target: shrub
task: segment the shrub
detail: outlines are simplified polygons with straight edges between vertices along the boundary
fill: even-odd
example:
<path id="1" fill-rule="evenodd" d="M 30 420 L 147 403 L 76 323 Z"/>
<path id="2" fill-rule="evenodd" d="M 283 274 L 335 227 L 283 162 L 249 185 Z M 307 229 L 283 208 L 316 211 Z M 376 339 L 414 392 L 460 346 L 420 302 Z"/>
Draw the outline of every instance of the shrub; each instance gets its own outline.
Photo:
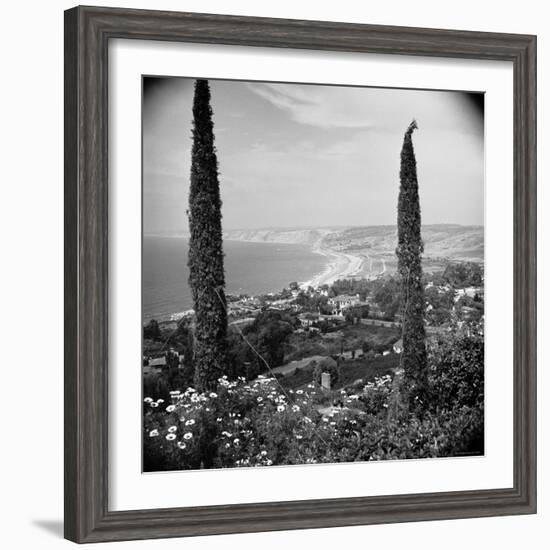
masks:
<path id="1" fill-rule="evenodd" d="M 315 363 L 313 370 L 313 381 L 320 385 L 321 381 L 322 373 L 329 373 L 331 381 L 331 386 L 334 386 L 338 381 L 340 372 L 336 361 L 330 357 L 326 357 Z"/>

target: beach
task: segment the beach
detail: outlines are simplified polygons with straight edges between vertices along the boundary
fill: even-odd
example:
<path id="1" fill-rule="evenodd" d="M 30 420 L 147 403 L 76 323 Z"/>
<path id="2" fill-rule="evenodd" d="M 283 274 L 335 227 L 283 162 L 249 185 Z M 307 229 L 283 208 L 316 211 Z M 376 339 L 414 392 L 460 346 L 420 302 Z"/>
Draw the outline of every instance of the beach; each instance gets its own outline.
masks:
<path id="1" fill-rule="evenodd" d="M 386 260 L 379 254 L 374 258 L 364 250 L 360 252 L 352 253 L 348 251 L 342 252 L 327 247 L 317 243 L 311 250 L 315 253 L 324 256 L 327 261 L 325 268 L 309 280 L 300 283 L 300 288 L 306 288 L 311 285 L 314 288 L 324 285 L 331 285 L 337 280 L 352 278 L 363 278 L 372 279 L 384 274 L 387 270 Z"/>
<path id="2" fill-rule="evenodd" d="M 324 270 L 316 275 L 311 279 L 300 284 L 304 288 L 311 286 L 315 288 L 326 284 L 330 284 L 339 279 L 343 279 L 353 277 L 364 276 L 368 270 L 365 262 L 369 260 L 366 255 L 354 255 L 347 252 L 340 252 L 318 246 L 313 248 L 314 252 L 326 257 L 328 262 Z"/>

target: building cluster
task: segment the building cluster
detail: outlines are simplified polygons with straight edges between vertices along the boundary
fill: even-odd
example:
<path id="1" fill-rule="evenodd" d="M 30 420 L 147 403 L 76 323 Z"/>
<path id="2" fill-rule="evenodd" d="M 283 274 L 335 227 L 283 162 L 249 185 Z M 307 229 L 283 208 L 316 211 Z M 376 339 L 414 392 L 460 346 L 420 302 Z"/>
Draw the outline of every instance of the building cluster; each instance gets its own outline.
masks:
<path id="1" fill-rule="evenodd" d="M 361 305 L 366 305 L 366 303 L 362 303 L 358 294 L 355 295 L 339 295 L 328 299 L 328 304 L 331 309 L 332 315 L 344 316 L 347 310 L 353 307 Z"/>

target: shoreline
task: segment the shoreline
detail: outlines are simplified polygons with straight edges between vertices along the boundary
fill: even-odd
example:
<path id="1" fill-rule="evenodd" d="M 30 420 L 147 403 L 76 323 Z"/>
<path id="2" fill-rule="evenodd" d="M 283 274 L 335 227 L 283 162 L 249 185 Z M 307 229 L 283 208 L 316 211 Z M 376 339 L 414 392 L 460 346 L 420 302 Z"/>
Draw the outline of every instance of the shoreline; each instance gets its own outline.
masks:
<path id="1" fill-rule="evenodd" d="M 372 258 L 367 253 L 355 254 L 347 252 L 339 252 L 327 247 L 323 247 L 320 240 L 312 244 L 276 241 L 262 241 L 238 239 L 227 239 L 234 242 L 241 242 L 285 246 L 285 245 L 294 246 L 298 245 L 309 249 L 312 253 L 323 256 L 325 260 L 325 264 L 321 271 L 314 273 L 307 281 L 298 281 L 299 288 L 306 290 L 309 285 L 316 288 L 326 284 L 330 285 L 337 280 L 358 277 L 373 278 L 381 273 L 373 271 L 373 262 L 380 261 Z M 181 310 L 158 314 L 151 314 L 143 315 L 143 324 L 153 319 L 165 323 L 174 322 L 185 314 L 188 310 Z M 275 289 L 270 292 L 279 292 L 281 289 Z"/>
<path id="2" fill-rule="evenodd" d="M 324 248 L 318 244 L 312 247 L 312 252 L 322 255 L 328 258 L 328 263 L 323 271 L 313 276 L 310 280 L 300 283 L 300 288 L 306 288 L 311 285 L 314 288 L 327 284 L 333 284 L 336 280 L 359 276 L 367 276 L 365 273 L 365 262 L 368 258 L 358 255 L 335 251 L 331 249 Z"/>

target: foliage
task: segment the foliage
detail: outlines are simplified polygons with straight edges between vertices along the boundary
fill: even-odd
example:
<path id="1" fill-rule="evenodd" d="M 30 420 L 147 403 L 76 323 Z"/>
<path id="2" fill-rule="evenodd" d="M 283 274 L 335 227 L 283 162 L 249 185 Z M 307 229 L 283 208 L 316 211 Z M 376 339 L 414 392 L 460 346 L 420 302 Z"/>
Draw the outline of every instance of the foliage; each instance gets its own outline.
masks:
<path id="1" fill-rule="evenodd" d="M 462 288 L 472 286 L 477 287 L 483 285 L 484 274 L 483 265 L 473 262 L 450 262 L 446 267 L 442 275 L 443 280 L 455 288 Z"/>
<path id="2" fill-rule="evenodd" d="M 152 318 L 143 330 L 143 338 L 146 339 L 157 341 L 161 339 L 161 333 L 158 322 Z"/>
<path id="3" fill-rule="evenodd" d="M 242 329 L 242 337 L 239 332 L 229 336 L 229 357 L 232 368 L 233 377 L 244 376 L 247 380 L 256 378 L 258 374 L 264 373 L 267 369 L 266 363 L 272 368 L 282 365 L 284 361 L 285 345 L 288 337 L 292 334 L 294 322 L 293 318 L 283 312 L 271 310 L 265 310 L 256 317 L 253 323 Z"/>
<path id="4" fill-rule="evenodd" d="M 482 325 L 473 322 L 460 328 L 454 327 L 456 334 L 453 338 L 442 338 L 429 349 L 429 392 L 427 404 L 431 411 L 435 414 L 442 410 L 446 410 L 462 407 L 483 408 L 484 394 L 484 341 Z"/>
<path id="5" fill-rule="evenodd" d="M 330 357 L 326 357 L 318 361 L 313 361 L 313 379 L 316 383 L 320 384 L 322 379 L 322 373 L 326 373 L 330 374 L 331 388 L 337 383 L 340 376 L 340 369 L 336 361 Z"/>
<path id="6" fill-rule="evenodd" d="M 456 456 L 462 454 L 483 454 L 483 337 L 478 327 L 468 327 L 457 335 L 442 340 L 430 351 L 429 406 L 420 414 L 410 410 L 390 412 L 398 392 L 391 373 L 376 377 L 363 385 L 355 385 L 332 392 L 322 392 L 312 383 L 301 389 L 283 389 L 276 380 L 260 377 L 255 383 L 248 383 L 242 378 L 231 382 L 225 377 L 220 378 L 215 392 L 198 393 L 193 389 L 170 391 L 168 399 L 146 397 L 144 405 L 144 471 L 193 469 L 216 467 L 238 467 Z"/>
<path id="7" fill-rule="evenodd" d="M 426 302 L 430 307 L 426 314 L 426 318 L 430 325 L 435 326 L 440 326 L 447 323 L 451 320 L 451 315 L 454 304 L 454 299 L 455 293 L 453 289 L 445 290 L 435 286 L 432 286 L 425 289 L 425 296 Z"/>
<path id="8" fill-rule="evenodd" d="M 197 388 L 205 389 L 216 385 L 216 381 L 222 374 L 227 363 L 226 342 L 227 321 L 222 241 L 221 214 L 221 202 L 218 175 L 218 166 L 215 149 L 209 83 L 205 80 L 196 80 L 193 107 L 193 138 L 189 202 L 189 225 L 190 233 L 188 263 L 189 267 L 189 282 L 192 293 L 195 313 L 194 349 L 195 383 Z"/>
<path id="9" fill-rule="evenodd" d="M 402 285 L 399 279 L 392 277 L 385 277 L 376 282 L 376 285 L 373 291 L 373 298 L 375 302 L 386 315 L 385 315 L 387 319 L 394 319 L 395 315 L 402 307 Z"/>
<path id="10" fill-rule="evenodd" d="M 400 186 L 398 205 L 398 244 L 396 252 L 398 260 L 398 272 L 401 280 L 403 308 L 403 346 L 402 363 L 404 371 L 405 387 L 413 404 L 416 398 L 421 398 L 426 386 L 427 369 L 426 364 L 425 330 L 424 323 L 425 310 L 424 287 L 422 277 L 421 255 L 423 251 L 423 244 L 421 238 L 421 221 L 415 156 L 412 140 L 412 133 L 418 127 L 415 120 L 409 126 L 405 134 L 401 155 Z"/>
<path id="11" fill-rule="evenodd" d="M 330 286 L 331 296 L 342 295 L 354 295 L 359 294 L 360 300 L 364 301 L 370 293 L 372 286 L 371 280 L 364 278 L 359 279 L 343 279 L 337 280 Z"/>
<path id="12" fill-rule="evenodd" d="M 304 311 L 315 312 L 319 311 L 324 314 L 330 313 L 330 308 L 327 307 L 328 298 L 324 296 L 320 295 L 309 295 L 304 292 L 300 292 L 295 300 L 296 304 L 302 307 Z"/>

